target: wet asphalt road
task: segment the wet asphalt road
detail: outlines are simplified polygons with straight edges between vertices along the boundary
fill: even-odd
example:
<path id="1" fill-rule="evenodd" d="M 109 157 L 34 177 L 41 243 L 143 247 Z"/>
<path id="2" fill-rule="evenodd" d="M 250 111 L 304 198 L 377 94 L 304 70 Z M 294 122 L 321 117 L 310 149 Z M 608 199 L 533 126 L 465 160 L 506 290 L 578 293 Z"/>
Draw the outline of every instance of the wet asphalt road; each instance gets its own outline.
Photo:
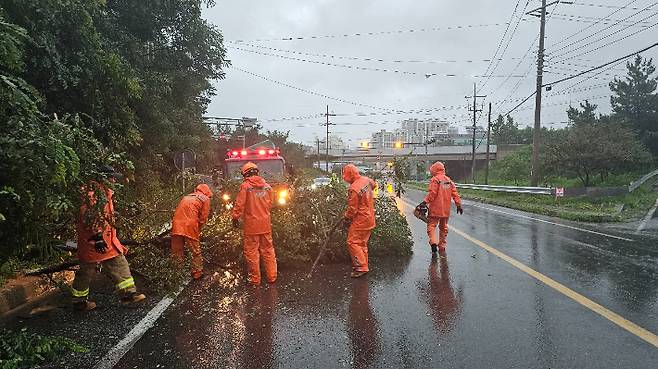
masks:
<path id="1" fill-rule="evenodd" d="M 436 263 L 431 261 L 423 224 L 410 214 L 411 206 L 400 203 L 410 222 L 415 240 L 414 255 L 410 258 L 394 260 L 371 259 L 371 272 L 365 279 L 348 279 L 349 265 L 322 265 L 310 280 L 305 279 L 305 271 L 283 270 L 276 285 L 255 289 L 245 287 L 242 279 L 227 272 L 218 274 L 199 285 L 190 285 L 156 323 L 115 368 L 514 368 L 658 368 L 658 349 L 546 285 L 536 280 L 452 231 L 449 236 L 447 256 Z M 627 241 L 558 226 L 516 216 L 522 213 L 486 205 L 466 203 L 464 216 L 453 215 L 449 224 L 654 333 L 658 333 L 658 240 L 609 232 L 634 241 Z M 414 204 L 420 201 L 420 192 L 412 191 L 407 199 Z"/>

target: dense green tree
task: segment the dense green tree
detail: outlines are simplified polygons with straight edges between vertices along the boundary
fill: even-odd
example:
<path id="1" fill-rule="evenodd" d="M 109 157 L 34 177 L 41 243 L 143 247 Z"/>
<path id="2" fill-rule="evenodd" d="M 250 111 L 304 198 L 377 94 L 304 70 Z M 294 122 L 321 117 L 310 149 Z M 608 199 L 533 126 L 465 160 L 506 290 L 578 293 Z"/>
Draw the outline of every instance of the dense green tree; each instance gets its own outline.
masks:
<path id="1" fill-rule="evenodd" d="M 135 179 L 125 189 L 130 202 L 168 186 L 175 171 L 172 158 L 175 152 L 183 148 L 192 148 L 203 167 L 210 167 L 216 161 L 208 128 L 201 121 L 214 90 L 211 81 L 223 78 L 222 68 L 227 65 L 221 32 L 201 18 L 201 7 L 214 4 L 209 0 L 36 0 L 32 1 L 0 0 L 0 112 L 1 126 L 0 177 L 2 184 L 0 196 L 0 243 L 21 249 L 24 245 L 64 236 L 80 200 L 80 186 L 96 177 L 95 169 L 99 163 L 120 162 L 120 166 L 130 168 L 135 163 Z"/>
<path id="2" fill-rule="evenodd" d="M 598 106 L 595 104 L 591 104 L 586 99 L 585 102 L 579 104 L 582 111 L 576 108 L 570 106 L 567 111 L 567 115 L 570 123 L 575 125 L 597 123 L 598 119 L 595 112 Z"/>
<path id="3" fill-rule="evenodd" d="M 658 83 L 658 77 L 652 76 L 656 70 L 651 59 L 645 59 L 638 55 L 633 62 L 627 62 L 627 76 L 623 79 L 615 78 L 610 84 L 610 88 L 614 94 L 611 98 L 611 103 L 615 118 L 627 123 L 637 131 L 646 147 L 651 151 L 655 158 L 658 158 L 658 95 L 656 91 Z"/>
<path id="4" fill-rule="evenodd" d="M 43 114 L 39 109 L 43 102 L 36 89 L 20 77 L 24 73 L 23 50 L 24 44 L 32 42 L 23 28 L 7 22 L 0 15 L 0 122 L 0 184 L 0 240 L 3 246 L 0 250 L 0 260 L 8 256 L 19 254 L 30 248 L 43 252 L 52 239 L 66 232 L 80 200 L 79 187 L 94 176 L 94 169 L 98 163 L 109 157 L 90 130 L 85 128 L 78 117 L 65 116 L 61 119 Z M 33 245 L 42 246 L 36 249 Z"/>
<path id="5" fill-rule="evenodd" d="M 518 128 L 518 124 L 514 121 L 512 117 L 508 115 L 506 118 L 502 115 L 499 114 L 496 120 L 491 124 L 492 142 L 497 145 L 502 144 L 509 144 L 516 143 Z"/>
<path id="6" fill-rule="evenodd" d="M 545 147 L 543 164 L 549 173 L 559 176 L 575 175 L 585 187 L 592 185 L 595 175 L 599 175 L 604 178 L 611 173 L 621 173 L 644 165 L 651 159 L 650 155 L 642 145 L 633 131 L 623 123 L 612 123 L 605 124 L 584 124 L 574 125 L 565 129 L 554 139 L 546 143 Z"/>

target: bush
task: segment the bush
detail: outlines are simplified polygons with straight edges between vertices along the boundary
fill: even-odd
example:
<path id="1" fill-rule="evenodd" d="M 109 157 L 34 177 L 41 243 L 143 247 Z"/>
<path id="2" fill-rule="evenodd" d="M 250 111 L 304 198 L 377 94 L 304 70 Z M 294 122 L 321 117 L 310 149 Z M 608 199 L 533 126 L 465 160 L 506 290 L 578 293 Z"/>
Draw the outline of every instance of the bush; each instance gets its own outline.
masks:
<path id="1" fill-rule="evenodd" d="M 318 254 L 329 230 L 336 221 L 341 219 L 345 208 L 347 193 L 345 185 L 333 181 L 330 185 L 321 187 L 314 191 L 306 188 L 299 188 L 293 191 L 292 200 L 288 207 L 272 209 L 273 239 L 279 264 L 285 266 L 294 267 L 312 262 Z M 413 243 L 407 222 L 390 197 L 381 195 L 375 202 L 377 226 L 373 232 L 370 241 L 369 256 L 395 256 L 410 255 Z M 207 247 L 206 253 L 230 262 L 237 260 L 242 252 L 239 232 L 231 227 L 230 211 L 222 208 L 209 221 L 203 232 L 203 240 Z M 332 261 L 349 260 L 346 245 L 346 232 L 340 227 L 333 235 L 325 253 L 325 258 Z"/>
<path id="2" fill-rule="evenodd" d="M 42 336 L 35 334 L 28 333 L 25 328 L 18 332 L 6 331 L 0 332 L 0 369 L 11 369 L 28 368 L 56 358 L 67 351 L 71 351 L 81 353 L 88 352 L 88 349 L 67 338 L 56 336 Z"/>

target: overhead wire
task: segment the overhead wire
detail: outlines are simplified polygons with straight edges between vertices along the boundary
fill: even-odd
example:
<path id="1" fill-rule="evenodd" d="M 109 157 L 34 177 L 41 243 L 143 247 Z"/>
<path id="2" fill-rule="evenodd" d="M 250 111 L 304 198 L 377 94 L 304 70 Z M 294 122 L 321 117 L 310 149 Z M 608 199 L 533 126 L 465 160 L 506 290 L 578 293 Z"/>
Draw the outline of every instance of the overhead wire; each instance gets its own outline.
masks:
<path id="1" fill-rule="evenodd" d="M 336 38 L 359 37 L 363 37 L 383 35 L 390 35 L 409 34 L 423 32 L 448 31 L 455 30 L 459 30 L 477 28 L 495 27 L 507 24 L 505 23 L 494 23 L 490 24 L 459 25 L 443 27 L 420 28 L 401 30 L 381 31 L 361 32 L 338 34 L 311 36 L 289 36 L 265 39 L 243 40 L 233 40 L 237 42 L 260 42 L 283 41 L 311 40 Z"/>
<path id="2" fill-rule="evenodd" d="M 612 28 L 620 23 L 622 21 L 618 21 L 613 24 L 602 29 L 583 38 L 581 38 L 566 45 L 554 50 L 550 49 L 551 53 L 556 53 L 563 50 L 587 40 L 593 37 L 598 36 L 602 32 Z M 596 40 L 588 43 L 590 45 L 597 42 L 630 28 L 630 26 L 628 25 L 614 32 Z M 579 50 L 579 48 L 576 48 L 561 54 L 551 56 L 556 58 L 570 53 Z M 648 16 L 634 23 L 635 24 L 642 22 L 654 16 L 658 15 L 658 13 L 655 13 Z M 623 19 L 626 20 L 632 18 L 637 15 L 643 11 L 639 11 Z M 655 2 L 645 8 L 649 8 L 658 4 L 658 2 Z M 637 32 L 639 33 L 649 28 L 646 28 Z"/>
<path id="3" fill-rule="evenodd" d="M 283 82 L 269 78 L 240 68 L 232 65 L 230 68 L 275 84 L 293 89 L 298 91 L 336 101 L 356 106 L 366 107 L 377 110 L 385 110 L 385 108 L 377 107 L 372 105 L 351 101 L 346 99 L 338 98 L 330 96 L 310 90 L 302 88 Z"/>
<path id="4" fill-rule="evenodd" d="M 525 5 L 523 9 L 521 10 L 520 14 L 519 19 L 516 23 L 512 32 L 503 50 L 500 55 L 500 57 L 504 56 L 508 49 L 516 33 L 520 23 L 522 19 L 522 14 L 524 14 L 529 4 L 530 0 L 527 0 Z M 486 86 L 490 79 L 489 76 L 482 85 L 478 88 L 477 93 L 479 93 Z M 493 74 L 496 70 L 500 64 L 500 59 L 495 64 L 490 73 Z M 498 54 L 494 54 L 494 58 Z M 514 12 L 512 18 L 512 20 L 514 16 Z M 518 7 L 519 2 L 517 2 Z M 504 35 L 503 38 L 504 40 Z"/>
<path id="5" fill-rule="evenodd" d="M 485 74 L 488 74 L 493 64 L 493 60 L 496 59 L 504 41 L 505 41 L 507 34 L 509 31 L 511 24 L 514 20 L 515 16 L 521 0 L 517 0 L 517 1 L 503 34 L 499 41 L 491 61 L 489 63 L 485 71 Z M 529 3 L 529 0 L 527 0 L 524 10 L 525 11 Z M 517 23 L 518 27 L 518 23 L 522 17 L 520 15 Z M 477 93 L 479 93 L 483 87 L 478 89 Z M 488 83 L 488 78 L 484 84 Z"/>
<path id="6" fill-rule="evenodd" d="M 368 62 L 391 63 L 427 64 L 447 64 L 466 63 L 487 62 L 491 62 L 493 59 L 464 59 L 458 60 L 454 59 L 450 60 L 424 60 L 402 59 L 385 59 L 374 57 L 360 57 L 335 55 L 327 53 L 312 53 L 278 48 L 250 43 L 245 42 L 225 41 L 230 44 L 246 46 L 250 47 L 285 53 L 294 54 L 302 56 L 307 56 L 325 58 L 345 60 Z M 505 60 L 514 60 L 520 58 L 505 58 Z"/>

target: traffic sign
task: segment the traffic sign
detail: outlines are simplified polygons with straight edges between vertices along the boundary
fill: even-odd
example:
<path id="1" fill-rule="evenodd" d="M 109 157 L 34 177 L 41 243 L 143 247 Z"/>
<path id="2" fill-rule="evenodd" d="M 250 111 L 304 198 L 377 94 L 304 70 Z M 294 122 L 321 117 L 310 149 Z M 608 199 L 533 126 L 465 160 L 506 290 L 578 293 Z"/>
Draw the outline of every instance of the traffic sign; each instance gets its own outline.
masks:
<path id="1" fill-rule="evenodd" d="M 555 196 L 558 197 L 564 197 L 564 189 L 563 187 L 559 187 L 555 189 Z"/>
<path id="2" fill-rule="evenodd" d="M 189 168 L 195 167 L 195 163 L 196 157 L 195 152 L 190 149 L 185 149 L 177 152 L 174 156 L 174 165 L 178 170 L 183 171 Z"/>

